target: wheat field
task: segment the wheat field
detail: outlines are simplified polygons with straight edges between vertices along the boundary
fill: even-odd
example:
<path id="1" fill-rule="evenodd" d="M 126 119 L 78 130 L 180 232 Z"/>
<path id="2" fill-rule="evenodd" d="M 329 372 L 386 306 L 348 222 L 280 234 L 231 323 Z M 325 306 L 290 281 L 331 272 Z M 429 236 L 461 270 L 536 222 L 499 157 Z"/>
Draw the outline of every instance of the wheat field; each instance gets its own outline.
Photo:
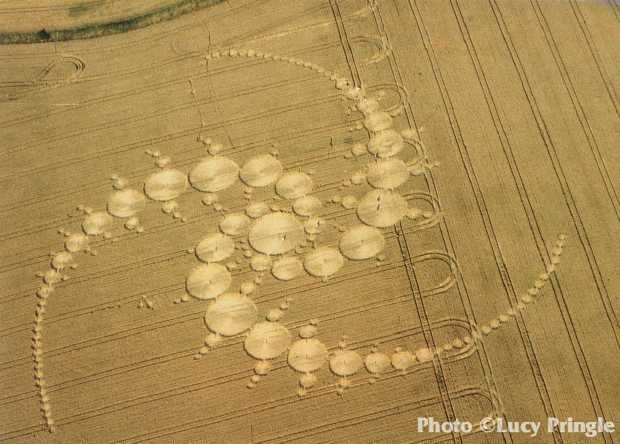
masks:
<path id="1" fill-rule="evenodd" d="M 620 123 L 618 105 L 620 42 L 618 2 L 598 0 L 314 0 L 138 1 L 0 1 L 0 207 L 0 441 L 12 443 L 405 443 L 620 442 L 617 432 L 602 432 L 593 437 L 551 430 L 534 437 L 519 432 L 420 432 L 417 418 L 478 422 L 490 415 L 513 421 L 545 421 L 550 417 L 620 422 Z M 233 238 L 230 262 L 208 275 L 208 284 L 249 295 L 251 310 L 286 327 L 294 341 L 316 336 L 331 358 L 348 349 L 353 360 L 378 351 L 390 357 L 393 368 L 374 375 L 367 362 L 343 361 L 351 376 L 312 347 L 297 356 L 312 372 L 284 352 L 269 361 L 268 374 L 262 374 L 244 342 L 248 327 L 221 336 L 205 316 L 214 302 L 185 280 L 200 259 L 199 241 L 219 229 Z M 398 161 L 380 168 L 373 165 L 369 126 L 385 123 L 364 118 L 355 90 L 374 98 L 406 140 Z M 218 178 L 236 184 L 217 194 L 198 191 L 195 179 L 167 201 L 175 176 L 148 182 L 157 171 L 188 171 L 213 154 L 230 160 Z M 119 206 L 110 229 L 101 236 L 80 235 L 85 216 L 113 212 L 109 195 L 127 187 L 147 193 Z M 284 248 L 300 254 L 304 268 L 260 269 L 259 257 L 279 255 Z M 349 250 L 340 238 L 361 221 L 368 238 L 383 251 Z M 282 172 L 303 174 L 314 200 L 294 201 L 304 183 L 271 185 Z M 253 211 L 278 215 L 270 225 L 242 216 L 251 201 L 268 204 Z M 273 224 L 294 224 L 281 239 L 271 239 Z M 300 216 L 320 203 L 320 221 Z M 246 321 L 237 310 L 222 330 Z M 331 249 L 315 261 L 307 257 L 320 246 Z M 134 206 L 141 205 L 139 219 L 126 219 Z M 252 222 L 249 241 L 236 235 Z M 422 151 L 426 157 L 418 171 L 411 166 Z M 69 238 L 88 254 L 71 251 Z M 555 243 L 559 234 L 567 235 L 559 250 Z M 274 172 L 268 187 L 257 183 Z M 322 356 L 318 366 L 306 353 Z"/>

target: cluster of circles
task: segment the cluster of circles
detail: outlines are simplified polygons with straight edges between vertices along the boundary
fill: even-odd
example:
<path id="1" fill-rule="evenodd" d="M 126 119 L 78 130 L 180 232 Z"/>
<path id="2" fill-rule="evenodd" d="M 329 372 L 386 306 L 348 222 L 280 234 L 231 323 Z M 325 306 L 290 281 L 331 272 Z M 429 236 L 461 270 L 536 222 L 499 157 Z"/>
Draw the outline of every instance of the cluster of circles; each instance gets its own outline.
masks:
<path id="1" fill-rule="evenodd" d="M 558 263 L 564 241 L 563 235 L 552 252 L 552 262 L 515 307 L 465 337 L 455 339 L 441 346 L 410 351 L 397 348 L 390 356 L 374 348 L 364 357 L 341 341 L 333 353 L 317 337 L 317 320 L 299 329 L 299 339 L 294 341 L 288 328 L 280 322 L 290 304 L 290 299 L 285 299 L 278 307 L 268 311 L 264 321 L 259 321 L 258 308 L 251 296 L 268 271 L 279 281 L 289 281 L 305 274 L 326 280 L 340 270 L 347 260 L 382 259 L 385 242 L 381 228 L 393 226 L 406 217 L 416 220 L 433 218 L 433 213 L 410 207 L 406 199 L 397 190 L 413 175 L 423 174 L 433 165 L 428 162 L 415 129 L 394 130 L 393 115 L 381 109 L 378 99 L 367 96 L 361 88 L 351 85 L 347 80 L 312 63 L 251 50 L 230 50 L 222 52 L 216 51 L 205 56 L 207 62 L 223 56 L 234 57 L 243 56 L 290 63 L 316 72 L 334 81 L 335 85 L 363 116 L 363 125 L 369 133 L 368 144 L 355 144 L 345 157 L 372 156 L 365 169 L 357 172 L 343 182 L 344 186 L 368 184 L 371 189 L 359 198 L 351 195 L 334 197 L 330 200 L 355 211 L 361 223 L 338 229 L 343 232 L 336 247 L 317 245 L 317 238 L 326 222 L 319 215 L 323 202 L 312 194 L 314 183 L 311 175 L 300 171 L 285 172 L 282 164 L 274 153 L 257 155 L 240 166 L 236 162 L 221 154 L 224 146 L 199 136 L 211 155 L 194 165 L 188 173 L 169 167 L 172 160 L 156 151 L 146 150 L 160 170 L 146 177 L 142 190 L 128 186 L 127 180 L 112 175 L 114 191 L 108 197 L 105 210 L 95 211 L 87 207 L 77 207 L 84 215 L 81 226 L 83 233 L 62 233 L 66 236 L 64 250 L 51 255 L 50 269 L 42 273 L 43 284 L 36 292 L 38 298 L 33 331 L 33 354 L 36 380 L 47 425 L 50 431 L 55 430 L 43 372 L 42 322 L 48 298 L 56 283 L 69 277 L 63 271 L 77 267 L 73 254 L 82 251 L 97 254 L 89 246 L 89 237 L 111 238 L 110 228 L 115 218 L 124 220 L 125 229 L 144 232 L 138 216 L 145 208 L 147 199 L 161 203 L 161 211 L 185 222 L 176 199 L 190 187 L 203 193 L 202 202 L 217 211 L 225 212 L 217 194 L 242 181 L 245 198 L 250 201 L 243 212 L 226 213 L 218 225 L 219 231 L 208 234 L 191 250 L 201 263 L 191 269 L 186 278 L 187 293 L 193 298 L 209 301 L 204 320 L 209 331 L 198 357 L 205 354 L 227 337 L 245 334 L 244 348 L 257 362 L 248 387 L 253 387 L 272 367 L 270 361 L 286 353 L 288 365 L 299 374 L 299 396 L 317 383 L 315 372 L 328 363 L 332 372 L 339 377 L 337 392 L 341 394 L 350 383 L 349 377 L 365 368 L 374 382 L 378 376 L 392 370 L 404 372 L 416 363 L 423 363 L 449 350 L 460 349 L 498 328 L 535 299 Z M 233 280 L 231 272 L 239 263 L 230 260 L 237 249 L 241 249 L 256 277 L 241 284 L 238 292 L 229 291 Z M 278 197 L 291 203 L 291 211 L 261 202 L 251 202 L 254 189 L 273 186 Z M 404 161 L 396 157 L 408 144 L 417 151 L 412 160 Z"/>
<path id="2" fill-rule="evenodd" d="M 316 245 L 316 238 L 324 222 L 318 215 L 323 203 L 312 193 L 314 184 L 311 176 L 301 171 L 285 172 L 282 164 L 274 154 L 263 154 L 253 157 L 241 167 L 231 159 L 221 155 L 221 145 L 209 139 L 203 141 L 212 156 L 203 160 L 192 168 L 187 177 L 191 186 L 206 194 L 202 201 L 207 205 L 217 205 L 219 199 L 216 193 L 228 189 L 239 180 L 244 184 L 246 198 L 251 199 L 252 189 L 273 186 L 278 197 L 290 202 L 292 211 L 275 210 L 264 202 L 250 202 L 244 211 L 226 214 L 219 224 L 219 231 L 205 236 L 193 249 L 201 263 L 192 269 L 186 279 L 186 287 L 189 295 L 202 300 L 214 300 L 207 308 L 205 322 L 209 332 L 199 356 L 205 354 L 225 337 L 247 333 L 245 344 L 246 353 L 258 360 L 248 387 L 253 387 L 271 368 L 269 361 L 288 351 L 288 365 L 301 374 L 299 381 L 301 394 L 314 385 L 316 378 L 314 374 L 328 359 L 327 346 L 314 337 L 316 326 L 308 326 L 300 330 L 301 339 L 293 343 L 288 329 L 279 322 L 284 313 L 282 309 L 270 310 L 266 321 L 258 322 L 258 308 L 249 296 L 268 270 L 277 280 L 288 281 L 305 273 L 326 280 L 342 268 L 346 260 L 363 260 L 379 256 L 386 244 L 381 228 L 396 225 L 405 215 L 417 219 L 422 212 L 414 207 L 410 210 L 407 200 L 395 190 L 404 184 L 412 174 L 421 174 L 429 165 L 419 150 L 409 164 L 395 157 L 417 136 L 415 131 L 396 132 L 391 114 L 381 110 L 378 100 L 366 96 L 360 88 L 352 86 L 343 78 L 334 78 L 336 85 L 364 116 L 364 125 L 371 136 L 367 145 L 355 145 L 350 153 L 357 157 L 368 153 L 372 158 L 365 170 L 354 175 L 350 185 L 368 184 L 371 188 L 361 199 L 349 195 L 340 200 L 344 208 L 355 209 L 361 223 L 348 228 L 342 227 L 343 233 L 337 247 Z M 235 253 L 237 237 L 253 270 L 259 274 L 256 280 L 243 283 L 240 292 L 228 292 L 232 282 L 229 264 L 221 265 Z M 340 350 L 330 358 L 330 369 L 346 383 L 346 377 L 357 373 L 363 365 L 363 359 L 354 350 Z M 376 350 L 365 367 L 375 375 L 385 370 L 372 365 L 382 360 Z M 394 357 L 395 368 L 404 370 L 415 361 L 407 362 L 400 351 Z M 314 246 L 309 251 L 303 252 L 309 241 Z M 305 253 L 301 259 L 295 254 Z M 235 56 L 244 52 L 228 53 Z M 337 391 L 342 394 L 343 384 Z M 421 350 L 417 356 L 425 356 Z"/>

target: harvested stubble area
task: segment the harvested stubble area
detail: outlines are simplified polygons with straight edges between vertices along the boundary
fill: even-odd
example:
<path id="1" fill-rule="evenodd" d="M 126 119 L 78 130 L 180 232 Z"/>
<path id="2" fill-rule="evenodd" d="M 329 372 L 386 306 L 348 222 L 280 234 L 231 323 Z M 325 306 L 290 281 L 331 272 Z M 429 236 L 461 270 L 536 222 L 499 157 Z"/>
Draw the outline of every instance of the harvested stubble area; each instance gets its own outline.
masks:
<path id="1" fill-rule="evenodd" d="M 0 235 L 0 441 L 14 443 L 206 442 L 219 443 L 584 442 L 584 435 L 544 431 L 534 438 L 512 431 L 498 433 L 418 431 L 418 418 L 477 423 L 489 415 L 512 421 L 546 421 L 550 417 L 620 422 L 620 278 L 620 169 L 618 96 L 620 41 L 618 4 L 599 0 L 230 0 L 222 1 L 144 0 L 139 2 L 58 0 L 42 2 L 13 0 L 0 2 L 0 181 L 2 185 Z M 588 442 L 620 443 L 617 433 L 602 432 Z"/>

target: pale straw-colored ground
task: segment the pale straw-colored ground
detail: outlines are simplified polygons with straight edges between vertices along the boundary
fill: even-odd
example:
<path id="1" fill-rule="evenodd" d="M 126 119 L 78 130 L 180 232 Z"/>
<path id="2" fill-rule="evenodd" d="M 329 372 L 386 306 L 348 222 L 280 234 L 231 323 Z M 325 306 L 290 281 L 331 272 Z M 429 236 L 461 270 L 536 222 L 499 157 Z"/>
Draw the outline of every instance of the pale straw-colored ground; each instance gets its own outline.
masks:
<path id="1" fill-rule="evenodd" d="M 230 1 L 140 30 L 97 39 L 28 45 L 0 46 L 0 180 L 2 188 L 0 234 L 0 440 L 10 442 L 208 442 L 219 443 L 348 442 L 530 442 L 524 434 L 427 434 L 416 432 L 417 417 L 454 418 L 476 422 L 498 407 L 510 420 L 544 420 L 549 416 L 620 421 L 619 297 L 620 231 L 620 169 L 618 96 L 619 6 L 599 0 L 354 0 Z M 411 368 L 405 376 L 393 372 L 368 385 L 367 370 L 360 370 L 340 397 L 334 389 L 338 380 L 325 365 L 317 374 L 319 383 L 300 399 L 297 375 L 281 356 L 253 390 L 246 388 L 255 362 L 243 351 L 242 338 L 229 339 L 200 359 L 193 359 L 205 340 L 204 314 L 207 301 L 176 302 L 185 294 L 185 279 L 197 256 L 188 253 L 222 218 L 193 191 L 180 195 L 178 219 L 149 204 L 140 218 L 142 234 L 116 227 L 112 239 L 90 241 L 98 255 L 79 255 L 79 266 L 49 294 L 41 334 L 42 370 L 56 431 L 48 433 L 35 380 L 31 345 L 40 278 L 34 275 L 49 268 L 49 252 L 62 250 L 61 228 L 76 232 L 82 219 L 77 205 L 103 210 L 116 173 L 137 188 L 157 168 L 145 151 L 159 151 L 185 172 L 207 153 L 199 135 L 224 143 L 224 153 L 240 165 L 255 155 L 276 151 L 286 170 L 313 170 L 314 192 L 324 203 L 335 195 L 364 195 L 341 183 L 368 163 L 368 157 L 346 155 L 368 136 L 333 81 L 292 64 L 244 58 L 224 58 L 204 64 L 204 52 L 233 46 L 302 59 L 342 75 L 372 94 L 383 92 L 382 106 L 393 109 L 398 128 L 418 127 L 430 160 L 440 162 L 427 176 L 413 176 L 402 192 L 442 207 L 440 217 L 422 228 L 408 218 L 385 232 L 385 260 L 349 262 L 327 282 L 308 276 L 284 282 L 267 275 L 252 296 L 261 314 L 292 297 L 282 322 L 296 335 L 298 328 L 318 318 L 318 337 L 332 350 L 346 334 L 348 345 L 366 356 L 375 342 L 389 355 L 399 346 L 413 351 L 472 334 L 470 323 L 484 324 L 517 303 L 549 261 L 557 234 L 568 234 L 559 270 L 527 309 L 475 344 Z M 69 2 L 27 3 L 0 2 L 0 30 L 30 28 L 35 13 L 14 9 L 34 7 L 41 23 L 75 23 L 53 14 Z M 323 217 L 338 226 L 357 222 L 354 200 L 325 204 Z M 247 202 L 239 188 L 218 197 L 225 207 L 243 209 Z M 583 442 L 583 436 L 544 433 L 531 442 Z M 341 233 L 333 229 L 321 234 L 321 244 L 334 244 Z M 591 442 L 618 442 L 617 434 L 601 434 Z M 123 16 L 111 1 L 101 17 Z M 137 8 L 166 2 L 144 1 Z M 232 273 L 242 280 L 244 269 Z"/>

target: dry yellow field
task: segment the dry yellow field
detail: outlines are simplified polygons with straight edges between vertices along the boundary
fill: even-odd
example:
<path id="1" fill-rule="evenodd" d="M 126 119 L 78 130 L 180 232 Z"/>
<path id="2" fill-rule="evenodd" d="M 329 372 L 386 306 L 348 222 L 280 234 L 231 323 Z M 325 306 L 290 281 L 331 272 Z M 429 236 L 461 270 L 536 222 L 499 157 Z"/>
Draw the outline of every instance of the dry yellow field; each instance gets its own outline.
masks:
<path id="1" fill-rule="evenodd" d="M 535 436 L 512 430 L 483 432 L 480 419 L 491 416 L 514 422 L 560 420 L 620 422 L 620 116 L 618 109 L 620 42 L 618 2 L 597 0 L 227 0 L 138 29 L 94 38 L 0 46 L 0 441 L 12 443 L 408 443 L 413 442 L 496 443 L 620 443 L 618 432 L 602 431 L 589 439 L 583 433 L 544 429 Z M 53 29 L 102 23 L 173 4 L 172 0 L 82 2 L 77 0 L 31 1 L 0 1 L 0 37 L 20 31 L 53 41 Z M 419 429 L 419 418 L 471 422 L 472 431 Z M 267 337 L 257 326 L 282 329 Z M 202 241 L 219 230 L 218 240 Z"/>

